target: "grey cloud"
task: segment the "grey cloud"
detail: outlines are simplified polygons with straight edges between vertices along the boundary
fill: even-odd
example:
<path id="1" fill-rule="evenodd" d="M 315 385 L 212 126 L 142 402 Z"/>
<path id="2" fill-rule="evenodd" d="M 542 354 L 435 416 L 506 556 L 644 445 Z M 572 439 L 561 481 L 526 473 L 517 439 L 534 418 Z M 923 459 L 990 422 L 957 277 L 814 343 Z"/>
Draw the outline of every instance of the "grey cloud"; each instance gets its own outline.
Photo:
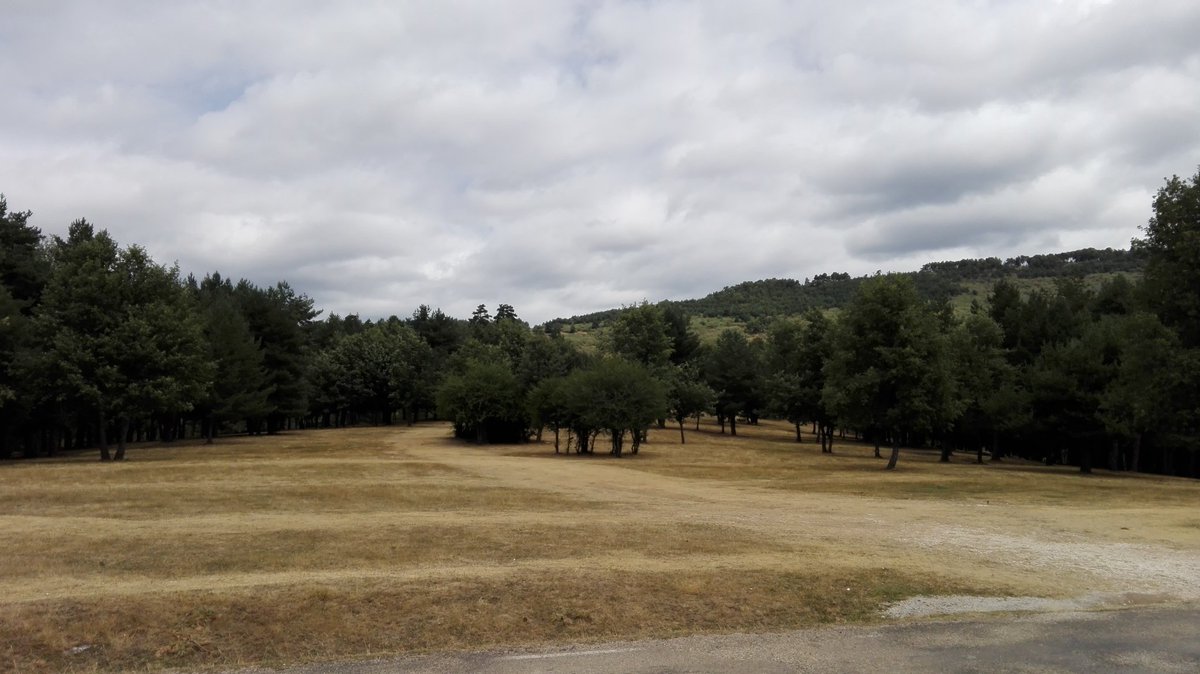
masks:
<path id="1" fill-rule="evenodd" d="M 533 321 L 640 301 L 697 296 L 746 279 L 914 267 L 936 258 L 1043 252 L 1059 245 L 1125 245 L 1149 215 L 1149 200 L 1164 175 L 1193 171 L 1200 147 L 1194 112 L 1200 101 L 1200 5 L 1182 0 L 1157 2 L 839 3 L 750 0 L 743 2 L 628 2 L 619 0 L 333 4 L 264 1 L 241 3 L 17 3 L 0 27 L 0 71 L 8 95 L 0 116 L 0 187 L 12 207 L 35 210 L 35 224 L 54 234 L 81 215 L 197 275 L 215 269 L 266 284 L 284 277 L 332 312 L 403 316 L 424 302 L 464 316 L 479 302 L 508 302 Z"/>

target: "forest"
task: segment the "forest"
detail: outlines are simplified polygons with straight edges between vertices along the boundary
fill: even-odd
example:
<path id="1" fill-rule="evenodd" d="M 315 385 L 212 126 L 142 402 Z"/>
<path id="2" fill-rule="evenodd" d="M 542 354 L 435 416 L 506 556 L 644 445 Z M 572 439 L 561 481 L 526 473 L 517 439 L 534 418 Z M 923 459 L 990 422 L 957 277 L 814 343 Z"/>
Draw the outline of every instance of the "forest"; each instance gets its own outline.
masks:
<path id="1" fill-rule="evenodd" d="M 730 435 L 763 417 L 787 419 L 797 438 L 832 453 L 843 438 L 866 440 L 893 469 L 902 447 L 999 460 L 1009 457 L 1100 468 L 1200 477 L 1200 174 L 1189 179 L 1170 178 L 1153 199 L 1153 215 L 1130 251 L 1088 249 L 1055 255 L 933 263 L 911 274 L 825 274 L 799 281 L 767 280 L 728 288 L 703 300 L 637 305 L 606 313 L 608 328 L 598 349 L 583 351 L 560 334 L 563 320 L 533 329 L 506 303 L 459 320 L 423 304 L 410 317 L 374 321 L 320 314 L 311 299 L 282 282 L 265 288 L 212 273 L 197 278 L 156 262 L 138 245 L 123 246 L 83 219 L 71 224 L 66 238 L 45 235 L 0 199 L 0 458 L 34 457 L 97 448 L 102 461 L 123 460 L 127 443 L 326 427 L 448 420 L 459 437 L 482 443 L 528 441 L 552 433 L 555 452 L 637 454 L 651 425 L 676 427 L 685 444 L 690 422 L 708 414 Z M 770 318 L 759 335 L 732 328 L 702 344 L 688 317 L 711 311 Z M 961 312 L 947 302 L 956 283 L 987 278 L 990 290 Z M 1024 288 L 1017 281 L 1032 277 L 1053 279 L 1046 287 Z M 1098 288 L 1082 282 L 1083 274 L 1107 273 Z"/>

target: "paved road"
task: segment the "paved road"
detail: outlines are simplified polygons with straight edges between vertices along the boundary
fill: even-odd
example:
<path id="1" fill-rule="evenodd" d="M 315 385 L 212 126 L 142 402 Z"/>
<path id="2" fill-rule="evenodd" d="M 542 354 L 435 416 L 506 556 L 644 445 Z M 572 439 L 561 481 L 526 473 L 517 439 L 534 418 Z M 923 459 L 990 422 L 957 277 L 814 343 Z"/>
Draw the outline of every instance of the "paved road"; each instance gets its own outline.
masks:
<path id="1" fill-rule="evenodd" d="M 1200 604 L 1167 608 L 1116 611 L 1057 613 L 995 618 L 977 621 L 930 622 L 870 627 L 819 628 L 778 634 L 686 637 L 672 640 L 616 643 L 531 652 L 479 652 L 403 658 L 365 663 L 320 665 L 283 670 L 287 674 L 383 674 L 415 672 L 447 673 L 468 672 L 511 673 L 544 672 L 589 674 L 603 672 L 659 674 L 690 672 L 719 672 L 723 674 L 802 672 L 977 672 L 981 673 L 1016 672 L 1175 672 L 1193 674 L 1200 671 Z"/>

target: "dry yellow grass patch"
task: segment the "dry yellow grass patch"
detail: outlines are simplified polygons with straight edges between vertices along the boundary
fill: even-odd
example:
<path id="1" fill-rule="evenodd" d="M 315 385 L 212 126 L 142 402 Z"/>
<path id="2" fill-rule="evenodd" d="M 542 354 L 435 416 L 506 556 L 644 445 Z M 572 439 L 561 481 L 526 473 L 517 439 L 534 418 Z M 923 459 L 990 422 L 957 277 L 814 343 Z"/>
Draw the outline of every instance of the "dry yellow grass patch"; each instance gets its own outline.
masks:
<path id="1" fill-rule="evenodd" d="M 949 464 L 940 463 L 937 451 L 903 449 L 897 471 L 882 472 L 884 460 L 873 458 L 873 446 L 850 440 L 836 439 L 833 455 L 823 455 L 805 426 L 804 443 L 795 442 L 794 428 L 784 422 L 764 421 L 756 426 L 741 424 L 738 437 L 720 434 L 715 426 L 706 420 L 699 433 L 687 426 L 687 444 L 679 445 L 678 428 L 654 429 L 644 455 L 632 468 L 671 476 L 741 482 L 781 489 L 890 498 L 944 499 L 962 501 L 990 500 L 994 503 L 1088 505 L 1182 505 L 1194 503 L 1200 491 L 1196 481 L 1098 470 L 1091 476 L 1081 477 L 1076 468 L 1062 466 L 1050 467 L 1014 459 L 975 465 L 975 454 L 955 454 Z M 886 457 L 891 448 L 880 448 Z"/>
<path id="2" fill-rule="evenodd" d="M 958 589 L 893 575 L 884 582 L 862 573 L 825 574 L 751 571 L 738 573 L 599 571 L 583 567 L 573 571 L 521 572 L 500 580 L 468 578 L 429 583 L 311 584 L 263 589 L 250 593 L 212 592 L 97 599 L 23 605 L 5 610 L 2 624 L 7 640 L 0 655 L 12 668 L 61 671 L 126 670 L 145 667 L 230 667 L 332 659 L 405 652 L 582 641 L 737 630 L 770 630 L 805 624 L 835 623 L 873 619 L 879 602 L 914 594 Z M 75 655 L 70 650 L 82 644 L 92 647 Z"/>
<path id="3" fill-rule="evenodd" d="M 134 447 L 125 464 L 101 464 L 92 456 L 0 464 L 0 559 L 7 581 L 0 599 L 0 671 L 103 671 L 288 663 L 434 649 L 658 636 L 704 631 L 760 630 L 875 618 L 882 603 L 916 594 L 953 592 L 1064 595 L 1100 589 L 1123 590 L 1136 574 L 1107 563 L 1107 578 L 1078 567 L 1073 540 L 1092 557 L 1115 550 L 1136 561 L 1164 562 L 1158 580 L 1188 579 L 1171 561 L 1200 549 L 1194 509 L 1200 490 L 1188 481 L 1101 475 L 1089 478 L 1033 466 L 977 466 L 906 453 L 897 473 L 885 473 L 867 446 L 839 444 L 833 457 L 822 456 L 815 445 L 792 443 L 788 426 L 766 422 L 731 439 L 707 428 L 679 446 L 677 430 L 656 430 L 637 458 L 554 456 L 551 444 L 480 448 L 453 441 L 445 425 L 309 432 L 166 447 Z"/>

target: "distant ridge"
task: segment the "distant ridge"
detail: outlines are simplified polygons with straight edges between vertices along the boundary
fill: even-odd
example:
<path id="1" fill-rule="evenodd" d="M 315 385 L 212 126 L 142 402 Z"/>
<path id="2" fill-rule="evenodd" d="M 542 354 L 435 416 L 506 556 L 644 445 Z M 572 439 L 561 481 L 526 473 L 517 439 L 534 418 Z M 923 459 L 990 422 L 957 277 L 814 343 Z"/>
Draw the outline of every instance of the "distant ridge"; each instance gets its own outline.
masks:
<path id="1" fill-rule="evenodd" d="M 1141 273 L 1145 258 L 1135 250 L 1086 248 L 1073 251 L 1002 259 L 994 257 L 927 263 L 919 271 L 903 273 L 912 277 L 922 295 L 931 299 L 945 299 L 967 292 L 966 282 L 993 282 L 1002 278 L 1032 279 L 1119 273 Z M 869 276 L 852 277 L 847 273 L 821 273 L 805 280 L 774 278 L 740 283 L 712 293 L 702 298 L 661 302 L 675 305 L 696 316 L 732 318 L 741 321 L 799 314 L 811 308 L 826 309 L 840 307 L 847 303 L 860 283 Z M 548 321 L 546 327 L 560 327 L 570 324 L 603 324 L 620 312 L 620 307 L 607 310 Z"/>

